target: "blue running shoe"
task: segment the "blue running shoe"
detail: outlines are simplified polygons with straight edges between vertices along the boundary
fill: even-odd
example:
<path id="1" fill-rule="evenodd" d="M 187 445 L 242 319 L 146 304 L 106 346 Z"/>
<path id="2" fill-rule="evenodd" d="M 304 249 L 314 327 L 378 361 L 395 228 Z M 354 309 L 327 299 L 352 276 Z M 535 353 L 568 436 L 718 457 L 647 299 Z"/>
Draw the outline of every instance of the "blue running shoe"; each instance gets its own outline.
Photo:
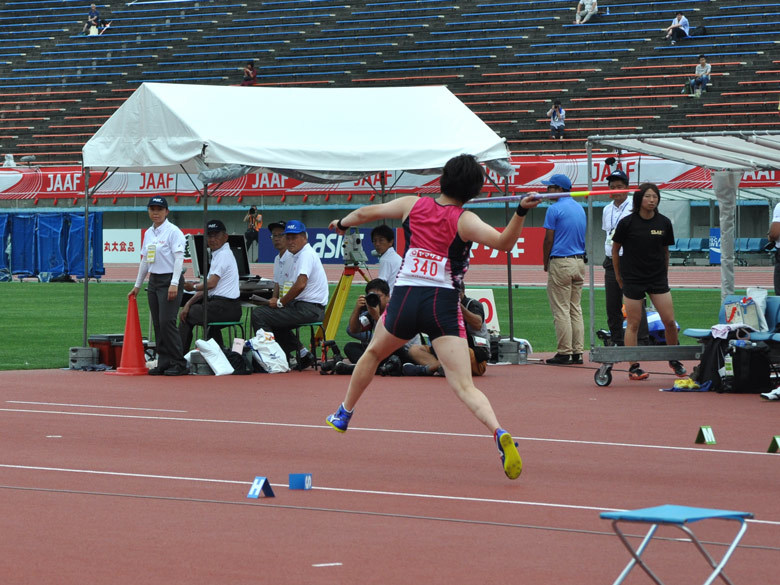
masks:
<path id="1" fill-rule="evenodd" d="M 326 419 L 327 424 L 339 432 L 342 433 L 346 432 L 353 412 L 345 410 L 342 402 L 336 413 L 329 415 Z"/>
<path id="2" fill-rule="evenodd" d="M 502 428 L 496 430 L 494 437 L 498 448 L 505 472 L 508 478 L 515 479 L 520 476 L 522 469 L 522 461 L 516 447 L 517 445 L 510 434 Z"/>

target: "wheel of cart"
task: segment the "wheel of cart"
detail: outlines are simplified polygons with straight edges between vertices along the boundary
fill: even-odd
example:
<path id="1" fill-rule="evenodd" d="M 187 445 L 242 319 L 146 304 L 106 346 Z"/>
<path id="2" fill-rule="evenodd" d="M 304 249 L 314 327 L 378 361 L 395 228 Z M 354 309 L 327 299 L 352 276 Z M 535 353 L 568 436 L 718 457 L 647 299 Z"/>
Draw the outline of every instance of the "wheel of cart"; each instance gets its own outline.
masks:
<path id="1" fill-rule="evenodd" d="M 612 381 L 612 364 L 602 364 L 597 370 L 594 375 L 594 378 L 596 385 L 601 387 L 608 386 Z"/>

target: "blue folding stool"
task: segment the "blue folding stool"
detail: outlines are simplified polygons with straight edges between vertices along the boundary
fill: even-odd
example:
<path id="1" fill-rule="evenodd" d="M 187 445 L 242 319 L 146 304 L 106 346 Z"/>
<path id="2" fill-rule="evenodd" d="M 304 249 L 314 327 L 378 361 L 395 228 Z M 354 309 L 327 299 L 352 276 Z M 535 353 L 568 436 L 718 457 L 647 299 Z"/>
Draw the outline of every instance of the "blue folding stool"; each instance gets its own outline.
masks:
<path id="1" fill-rule="evenodd" d="M 612 520 L 613 529 L 633 558 L 612 585 L 620 585 L 635 565 L 639 565 L 657 585 L 663 585 L 662 581 L 648 568 L 641 556 L 652 539 L 659 525 L 675 526 L 684 532 L 695 545 L 709 563 L 713 570 L 703 585 L 710 585 L 719 576 L 729 585 L 734 585 L 722 571 L 747 528 L 746 519 L 752 518 L 753 514 L 745 512 L 672 505 L 664 505 L 643 509 L 601 513 L 600 518 Z M 720 561 L 716 563 L 693 532 L 685 525 L 705 519 L 720 519 L 736 521 L 740 524 L 739 530 Z M 643 523 L 652 525 L 639 546 L 634 550 L 619 526 L 620 522 Z"/>

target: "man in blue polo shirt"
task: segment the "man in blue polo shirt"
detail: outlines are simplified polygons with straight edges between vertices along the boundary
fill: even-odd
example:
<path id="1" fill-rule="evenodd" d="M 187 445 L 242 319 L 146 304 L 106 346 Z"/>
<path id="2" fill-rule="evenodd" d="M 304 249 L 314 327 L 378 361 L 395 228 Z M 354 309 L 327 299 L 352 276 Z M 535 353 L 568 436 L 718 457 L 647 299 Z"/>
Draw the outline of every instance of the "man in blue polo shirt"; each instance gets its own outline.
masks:
<path id="1" fill-rule="evenodd" d="M 553 316 L 557 340 L 557 351 L 555 356 L 545 361 L 550 364 L 583 364 L 582 357 L 584 342 L 584 324 L 580 302 L 582 289 L 584 282 L 586 218 L 584 208 L 567 194 L 571 191 L 571 181 L 566 175 L 554 174 L 547 180 L 541 182 L 547 186 L 547 193 L 562 193 L 547 210 L 544 223 L 546 231 L 543 246 L 544 269 L 548 274 L 547 293 Z"/>

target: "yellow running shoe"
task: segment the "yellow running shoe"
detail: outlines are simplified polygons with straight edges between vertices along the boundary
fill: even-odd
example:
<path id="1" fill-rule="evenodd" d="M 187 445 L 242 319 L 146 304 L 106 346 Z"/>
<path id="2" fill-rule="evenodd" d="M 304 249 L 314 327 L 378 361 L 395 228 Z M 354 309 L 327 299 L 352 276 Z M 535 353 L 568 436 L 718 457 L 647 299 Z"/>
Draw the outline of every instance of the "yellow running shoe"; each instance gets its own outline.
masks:
<path id="1" fill-rule="evenodd" d="M 517 449 L 517 444 L 509 433 L 500 428 L 495 431 L 494 438 L 498 448 L 505 472 L 508 478 L 515 479 L 520 476 L 522 469 L 522 461 Z"/>

